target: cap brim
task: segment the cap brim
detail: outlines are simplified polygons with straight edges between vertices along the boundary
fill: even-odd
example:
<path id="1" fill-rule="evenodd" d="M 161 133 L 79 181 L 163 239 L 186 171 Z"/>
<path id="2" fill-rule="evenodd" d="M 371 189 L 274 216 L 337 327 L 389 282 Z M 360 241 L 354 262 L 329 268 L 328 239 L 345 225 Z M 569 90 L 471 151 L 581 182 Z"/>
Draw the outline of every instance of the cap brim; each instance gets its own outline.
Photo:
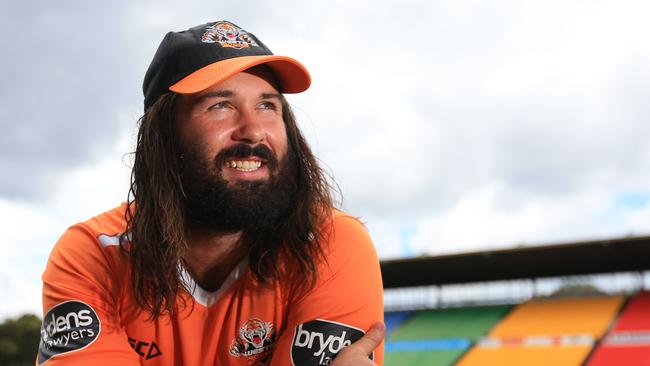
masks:
<path id="1" fill-rule="evenodd" d="M 200 92 L 236 74 L 254 66 L 265 64 L 271 68 L 279 82 L 282 93 L 299 93 L 308 89 L 311 83 L 310 75 L 306 68 L 296 60 L 286 56 L 266 55 L 261 56 L 245 56 L 228 59 L 216 62 L 208 65 L 190 74 L 171 86 L 168 90 L 181 94 L 191 94 Z"/>

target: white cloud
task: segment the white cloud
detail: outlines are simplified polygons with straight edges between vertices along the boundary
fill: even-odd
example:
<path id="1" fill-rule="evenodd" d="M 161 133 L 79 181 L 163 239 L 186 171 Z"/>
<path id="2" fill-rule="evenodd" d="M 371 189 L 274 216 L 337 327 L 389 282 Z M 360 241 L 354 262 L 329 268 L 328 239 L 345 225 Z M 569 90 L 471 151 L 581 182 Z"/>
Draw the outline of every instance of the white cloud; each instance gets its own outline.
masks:
<path id="1" fill-rule="evenodd" d="M 45 267 L 49 253 L 59 237 L 70 225 L 87 219 L 117 205 L 126 198 L 129 170 L 120 160 L 118 151 L 125 152 L 130 150 L 130 138 L 125 138 L 113 151 L 107 152 L 107 159 L 91 167 L 85 167 L 63 174 L 55 194 L 48 202 L 28 203 L 20 201 L 0 200 L 0 230 L 3 234 L 3 239 L 0 243 L 0 250 L 3 254 L 0 258 L 0 293 L 3 300 L 0 306 L 0 320 L 5 317 L 16 316 L 26 312 L 41 314 L 41 275 Z"/>
<path id="2" fill-rule="evenodd" d="M 45 266 L 48 251 L 44 249 L 44 242 L 50 242 L 59 235 L 57 231 L 58 223 L 50 217 L 42 213 L 39 207 L 23 203 L 0 200 L 0 231 L 3 235 L 3 239 L 0 243 L 0 250 L 2 254 L 0 258 L 0 292 L 3 300 L 0 306 L 0 318 L 18 315 L 26 311 L 37 313 L 41 313 L 40 276 Z"/>
<path id="3" fill-rule="evenodd" d="M 423 220 L 415 241 L 425 254 L 432 254 L 507 247 L 584 239 L 584 229 L 589 226 L 592 212 L 597 212 L 603 203 L 595 193 L 575 197 L 571 199 L 543 199 L 525 198 L 521 201 L 512 202 L 512 197 L 500 185 L 492 184 L 470 192 L 461 198 L 454 207 L 438 217 L 428 217 Z M 592 230 L 591 235 L 600 235 Z M 581 207 L 580 211 L 574 208 Z"/>

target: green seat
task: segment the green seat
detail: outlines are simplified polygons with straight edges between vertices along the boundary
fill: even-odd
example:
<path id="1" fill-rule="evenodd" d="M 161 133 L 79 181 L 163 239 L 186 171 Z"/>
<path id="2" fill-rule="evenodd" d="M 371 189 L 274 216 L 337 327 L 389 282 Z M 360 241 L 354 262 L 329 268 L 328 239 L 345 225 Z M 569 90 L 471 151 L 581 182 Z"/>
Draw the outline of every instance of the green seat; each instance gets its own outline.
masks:
<path id="1" fill-rule="evenodd" d="M 457 308 L 426 310 L 417 312 L 411 316 L 408 320 L 390 334 L 389 340 L 441 339 L 452 338 L 468 338 L 475 341 L 486 334 L 512 307 L 508 305 L 501 305 L 499 306 L 488 306 L 468 308 Z"/>
<path id="2" fill-rule="evenodd" d="M 386 352 L 384 366 L 450 366 L 467 350 L 461 349 L 457 349 L 455 350 L 425 351 L 403 352 Z"/>

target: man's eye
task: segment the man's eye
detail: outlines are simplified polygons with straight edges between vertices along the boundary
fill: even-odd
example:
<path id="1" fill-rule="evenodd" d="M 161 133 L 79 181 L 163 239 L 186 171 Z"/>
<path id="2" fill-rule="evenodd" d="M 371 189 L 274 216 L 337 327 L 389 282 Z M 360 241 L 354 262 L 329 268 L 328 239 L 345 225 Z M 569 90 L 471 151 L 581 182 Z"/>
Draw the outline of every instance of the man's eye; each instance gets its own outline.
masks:
<path id="1" fill-rule="evenodd" d="M 219 102 L 212 105 L 207 109 L 209 110 L 220 109 L 224 109 L 228 107 L 228 102 L 224 102 Z"/>
<path id="2" fill-rule="evenodd" d="M 277 107 L 275 103 L 271 102 L 262 102 L 260 105 L 260 107 L 261 109 L 274 110 L 274 111 L 277 110 Z"/>

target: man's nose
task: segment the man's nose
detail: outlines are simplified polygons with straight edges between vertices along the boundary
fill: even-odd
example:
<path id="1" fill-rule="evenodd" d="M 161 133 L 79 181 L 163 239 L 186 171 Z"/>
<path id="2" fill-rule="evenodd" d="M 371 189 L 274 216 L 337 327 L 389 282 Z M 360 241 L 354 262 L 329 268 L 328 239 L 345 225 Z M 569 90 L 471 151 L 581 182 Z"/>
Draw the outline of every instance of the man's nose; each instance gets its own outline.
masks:
<path id="1" fill-rule="evenodd" d="M 237 141 L 244 142 L 251 144 L 255 144 L 265 140 L 266 134 L 263 124 L 252 112 L 242 112 L 238 122 L 238 126 L 233 134 L 233 139 Z"/>

